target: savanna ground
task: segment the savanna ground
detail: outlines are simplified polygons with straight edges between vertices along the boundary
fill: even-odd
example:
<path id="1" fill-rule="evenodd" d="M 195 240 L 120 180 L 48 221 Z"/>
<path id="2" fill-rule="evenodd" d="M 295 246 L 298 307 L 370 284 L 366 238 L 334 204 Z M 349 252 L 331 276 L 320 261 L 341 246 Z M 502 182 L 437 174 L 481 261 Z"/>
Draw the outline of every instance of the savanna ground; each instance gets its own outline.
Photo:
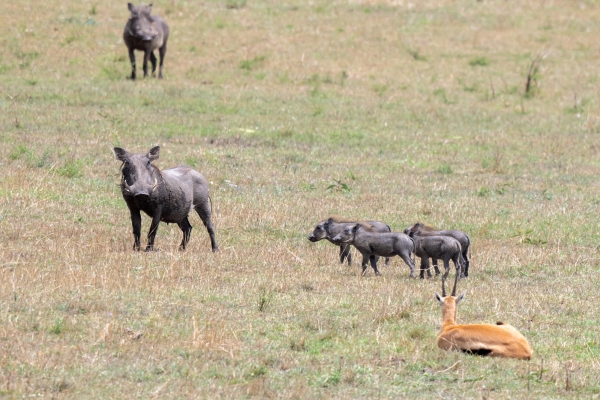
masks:
<path id="1" fill-rule="evenodd" d="M 128 17 L 126 2 L 26 0 L 2 3 L 0 45 L 0 203 L 0 392 L 3 397 L 90 398 L 434 398 L 597 398 L 600 394 L 600 341 L 598 233 L 600 150 L 599 42 L 600 4 L 594 1 L 290 1 L 154 1 L 154 11 L 172 26 L 163 80 L 127 80 L 130 70 L 121 30 Z M 485 358 L 443 352 L 435 346 L 442 313 L 432 294 L 440 289 L 440 279 L 409 280 L 407 267 L 396 257 L 381 277 L 359 276 L 358 253 L 352 267 L 337 264 L 337 248 L 328 243 L 305 240 L 315 223 L 333 213 L 353 218 L 385 220 L 396 231 L 418 220 L 468 232 L 473 242 L 471 276 L 458 284 L 468 295 L 459 309 L 459 321 L 468 323 L 504 321 L 517 327 L 528 338 L 535 352 L 531 362 Z M 194 229 L 188 251 L 178 252 L 181 233 L 175 225 L 160 225 L 156 253 L 133 252 L 129 214 L 118 188 L 120 165 L 110 151 L 115 144 L 137 153 L 161 145 L 160 168 L 186 163 L 201 171 L 210 180 L 220 252 L 212 255 L 208 237 L 197 215 L 190 217 Z M 150 219 L 143 217 L 143 244 Z"/>

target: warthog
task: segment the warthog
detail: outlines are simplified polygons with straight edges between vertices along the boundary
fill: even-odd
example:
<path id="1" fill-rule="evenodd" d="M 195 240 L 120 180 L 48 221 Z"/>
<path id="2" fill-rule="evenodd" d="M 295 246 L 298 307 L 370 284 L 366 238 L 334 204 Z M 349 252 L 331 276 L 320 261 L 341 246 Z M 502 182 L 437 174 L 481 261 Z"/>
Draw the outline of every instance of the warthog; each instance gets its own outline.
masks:
<path id="1" fill-rule="evenodd" d="M 308 240 L 312 242 L 317 242 L 324 239 L 340 247 L 340 263 L 343 264 L 346 258 L 349 266 L 350 266 L 352 261 L 352 255 L 350 249 L 350 245 L 346 243 L 335 243 L 332 238 L 343 231 L 344 228 L 353 224 L 361 223 L 357 221 L 351 221 L 338 216 L 332 216 L 326 220 L 319 222 L 315 227 L 312 233 L 308 236 Z M 369 225 L 377 232 L 387 233 L 391 232 L 391 228 L 385 223 L 377 221 L 365 221 L 361 222 Z M 389 258 L 386 258 L 386 265 L 389 265 Z"/>
<path id="2" fill-rule="evenodd" d="M 167 48 L 167 43 L 169 36 L 169 28 L 163 19 L 157 16 L 151 15 L 152 4 L 135 6 L 131 3 L 128 3 L 128 9 L 132 13 L 124 28 L 123 38 L 129 52 L 129 56 L 132 68 L 131 79 L 136 80 L 136 64 L 134 50 L 139 50 L 144 51 L 143 69 L 144 77 L 147 77 L 147 71 L 148 59 L 152 64 L 152 74 L 154 75 L 156 68 L 156 58 L 153 52 L 158 48 L 160 60 L 158 79 L 162 79 L 163 64 Z"/>
<path id="3" fill-rule="evenodd" d="M 414 241 L 409 237 L 403 233 L 382 233 L 374 231 L 370 225 L 357 223 L 345 227 L 342 232 L 331 239 L 336 243 L 345 243 L 350 244 L 356 247 L 363 257 L 362 264 L 362 273 L 364 276 L 369 260 L 376 275 L 380 275 L 377 266 L 377 256 L 391 257 L 399 255 L 410 268 L 410 277 L 415 279 L 414 270 L 414 265 L 410 256 L 415 247 Z"/>
<path id="4" fill-rule="evenodd" d="M 418 222 L 404 229 L 404 234 L 410 234 L 410 232 L 415 232 L 422 236 L 449 236 L 459 241 L 462 249 L 462 255 L 461 259 L 462 267 L 462 273 L 461 278 L 468 277 L 470 260 L 468 255 L 470 244 L 471 244 L 469 236 L 465 233 L 459 230 L 438 230 Z M 436 274 L 440 273 L 437 264 L 437 259 L 433 258 L 433 263 Z"/>
<path id="5" fill-rule="evenodd" d="M 192 227 L 188 219 L 190 211 L 195 209 L 203 222 L 210 236 L 212 251 L 218 251 L 213 225 L 211 221 L 211 209 L 208 183 L 203 175 L 189 167 L 182 166 L 161 170 L 151 163 L 159 158 L 160 146 L 155 146 L 146 155 L 140 154 L 134 154 L 118 147 L 114 147 L 114 153 L 117 159 L 123 162 L 121 169 L 122 174 L 121 189 L 123 197 L 130 211 L 134 238 L 134 250 L 140 251 L 141 218 L 140 209 L 153 219 L 148 234 L 147 252 L 153 250 L 154 240 L 160 220 L 167 223 L 177 223 L 183 233 L 183 239 L 179 248 L 184 251 L 190 238 Z"/>
<path id="6" fill-rule="evenodd" d="M 448 236 L 422 236 L 415 232 L 410 232 L 410 237 L 414 240 L 415 248 L 415 254 L 421 258 L 420 273 L 420 278 L 424 279 L 424 272 L 427 271 L 428 277 L 432 277 L 429 264 L 429 257 L 435 260 L 442 259 L 444 263 L 445 272 L 442 279 L 445 279 L 449 273 L 449 260 L 453 261 L 456 269 L 456 273 L 460 275 L 461 267 L 460 259 L 462 249 L 458 240 Z"/>

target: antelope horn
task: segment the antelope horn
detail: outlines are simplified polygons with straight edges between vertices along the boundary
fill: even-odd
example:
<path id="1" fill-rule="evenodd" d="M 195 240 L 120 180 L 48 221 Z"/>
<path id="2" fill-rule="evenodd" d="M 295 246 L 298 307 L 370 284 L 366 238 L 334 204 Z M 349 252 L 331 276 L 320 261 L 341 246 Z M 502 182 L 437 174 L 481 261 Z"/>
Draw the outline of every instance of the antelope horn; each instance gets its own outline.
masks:
<path id="1" fill-rule="evenodd" d="M 442 297 L 446 297 L 445 284 L 445 279 L 446 278 L 442 277 Z"/>
<path id="2" fill-rule="evenodd" d="M 456 296 L 456 289 L 459 276 L 459 271 L 457 271 L 456 274 L 453 288 L 452 292 L 452 296 Z"/>

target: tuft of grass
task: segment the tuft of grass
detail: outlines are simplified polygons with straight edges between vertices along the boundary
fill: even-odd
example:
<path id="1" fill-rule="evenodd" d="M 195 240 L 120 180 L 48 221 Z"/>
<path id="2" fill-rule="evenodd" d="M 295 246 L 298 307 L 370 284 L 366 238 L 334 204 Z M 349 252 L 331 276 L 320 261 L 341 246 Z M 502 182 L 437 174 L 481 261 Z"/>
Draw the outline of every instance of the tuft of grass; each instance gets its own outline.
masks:
<path id="1" fill-rule="evenodd" d="M 351 189 L 349 185 L 341 180 L 335 179 L 336 178 L 333 179 L 334 183 L 328 186 L 326 189 L 328 191 L 344 192 L 347 193 L 351 191 Z"/>
<path id="2" fill-rule="evenodd" d="M 476 57 L 472 59 L 469 61 L 469 65 L 473 67 L 478 66 L 489 66 L 490 64 L 490 62 L 488 58 L 484 56 L 480 56 L 482 57 Z"/>
<path id="3" fill-rule="evenodd" d="M 245 7 L 247 2 L 247 0 L 225 0 L 225 8 L 228 9 L 240 9 Z"/>
<path id="4" fill-rule="evenodd" d="M 69 160 L 62 166 L 57 168 L 57 173 L 61 176 L 71 179 L 74 178 L 78 178 L 83 176 L 83 161 L 74 159 L 76 160 Z"/>
<path id="5" fill-rule="evenodd" d="M 239 68 L 245 70 L 250 71 L 254 69 L 258 66 L 262 64 L 266 59 L 266 56 L 257 56 L 250 60 L 242 60 L 239 64 Z"/>
<path id="6" fill-rule="evenodd" d="M 57 318 L 54 323 L 54 324 L 50 330 L 50 333 L 57 335 L 61 334 L 64 330 L 64 320 L 61 318 Z"/>
<path id="7" fill-rule="evenodd" d="M 24 145 L 17 145 L 10 154 L 9 157 L 12 160 L 18 160 L 24 157 L 29 160 L 33 158 L 34 156 L 33 151 L 26 146 Z"/>
<path id="8" fill-rule="evenodd" d="M 271 304 L 274 294 L 274 293 L 263 286 L 263 287 L 259 288 L 258 295 L 258 311 L 263 312 L 265 311 L 267 307 Z"/>
<path id="9" fill-rule="evenodd" d="M 423 56 L 420 52 L 420 50 L 407 49 L 407 51 L 412 58 L 416 61 L 427 61 L 427 57 Z"/>
<path id="10" fill-rule="evenodd" d="M 424 328 L 425 327 L 416 326 L 418 327 L 413 327 L 409 330 L 408 335 L 409 338 L 413 340 L 422 340 L 426 339 L 429 335 L 429 330 Z"/>
<path id="11" fill-rule="evenodd" d="M 436 172 L 446 175 L 452 174 L 453 172 L 453 171 L 450 165 L 446 163 L 444 163 L 442 164 L 436 168 Z"/>

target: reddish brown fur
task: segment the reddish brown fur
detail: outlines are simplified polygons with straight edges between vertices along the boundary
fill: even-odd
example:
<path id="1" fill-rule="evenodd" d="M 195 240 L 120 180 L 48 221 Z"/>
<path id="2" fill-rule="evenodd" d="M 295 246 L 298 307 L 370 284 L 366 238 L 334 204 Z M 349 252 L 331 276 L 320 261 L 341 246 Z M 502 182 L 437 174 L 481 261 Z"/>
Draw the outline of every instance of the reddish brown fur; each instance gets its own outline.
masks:
<path id="1" fill-rule="evenodd" d="M 416 225 L 420 225 L 420 229 L 424 230 L 425 231 L 438 231 L 439 229 L 433 227 L 420 222 L 418 222 L 413 225 L 411 230 L 415 231 L 414 230 L 414 228 Z"/>
<path id="2" fill-rule="evenodd" d="M 364 221 L 360 221 L 352 220 L 342 217 L 338 215 L 333 215 L 328 218 L 328 219 L 335 223 L 354 223 L 358 224 L 363 228 L 368 231 L 373 232 L 377 232 L 377 230 L 370 224 Z"/>

